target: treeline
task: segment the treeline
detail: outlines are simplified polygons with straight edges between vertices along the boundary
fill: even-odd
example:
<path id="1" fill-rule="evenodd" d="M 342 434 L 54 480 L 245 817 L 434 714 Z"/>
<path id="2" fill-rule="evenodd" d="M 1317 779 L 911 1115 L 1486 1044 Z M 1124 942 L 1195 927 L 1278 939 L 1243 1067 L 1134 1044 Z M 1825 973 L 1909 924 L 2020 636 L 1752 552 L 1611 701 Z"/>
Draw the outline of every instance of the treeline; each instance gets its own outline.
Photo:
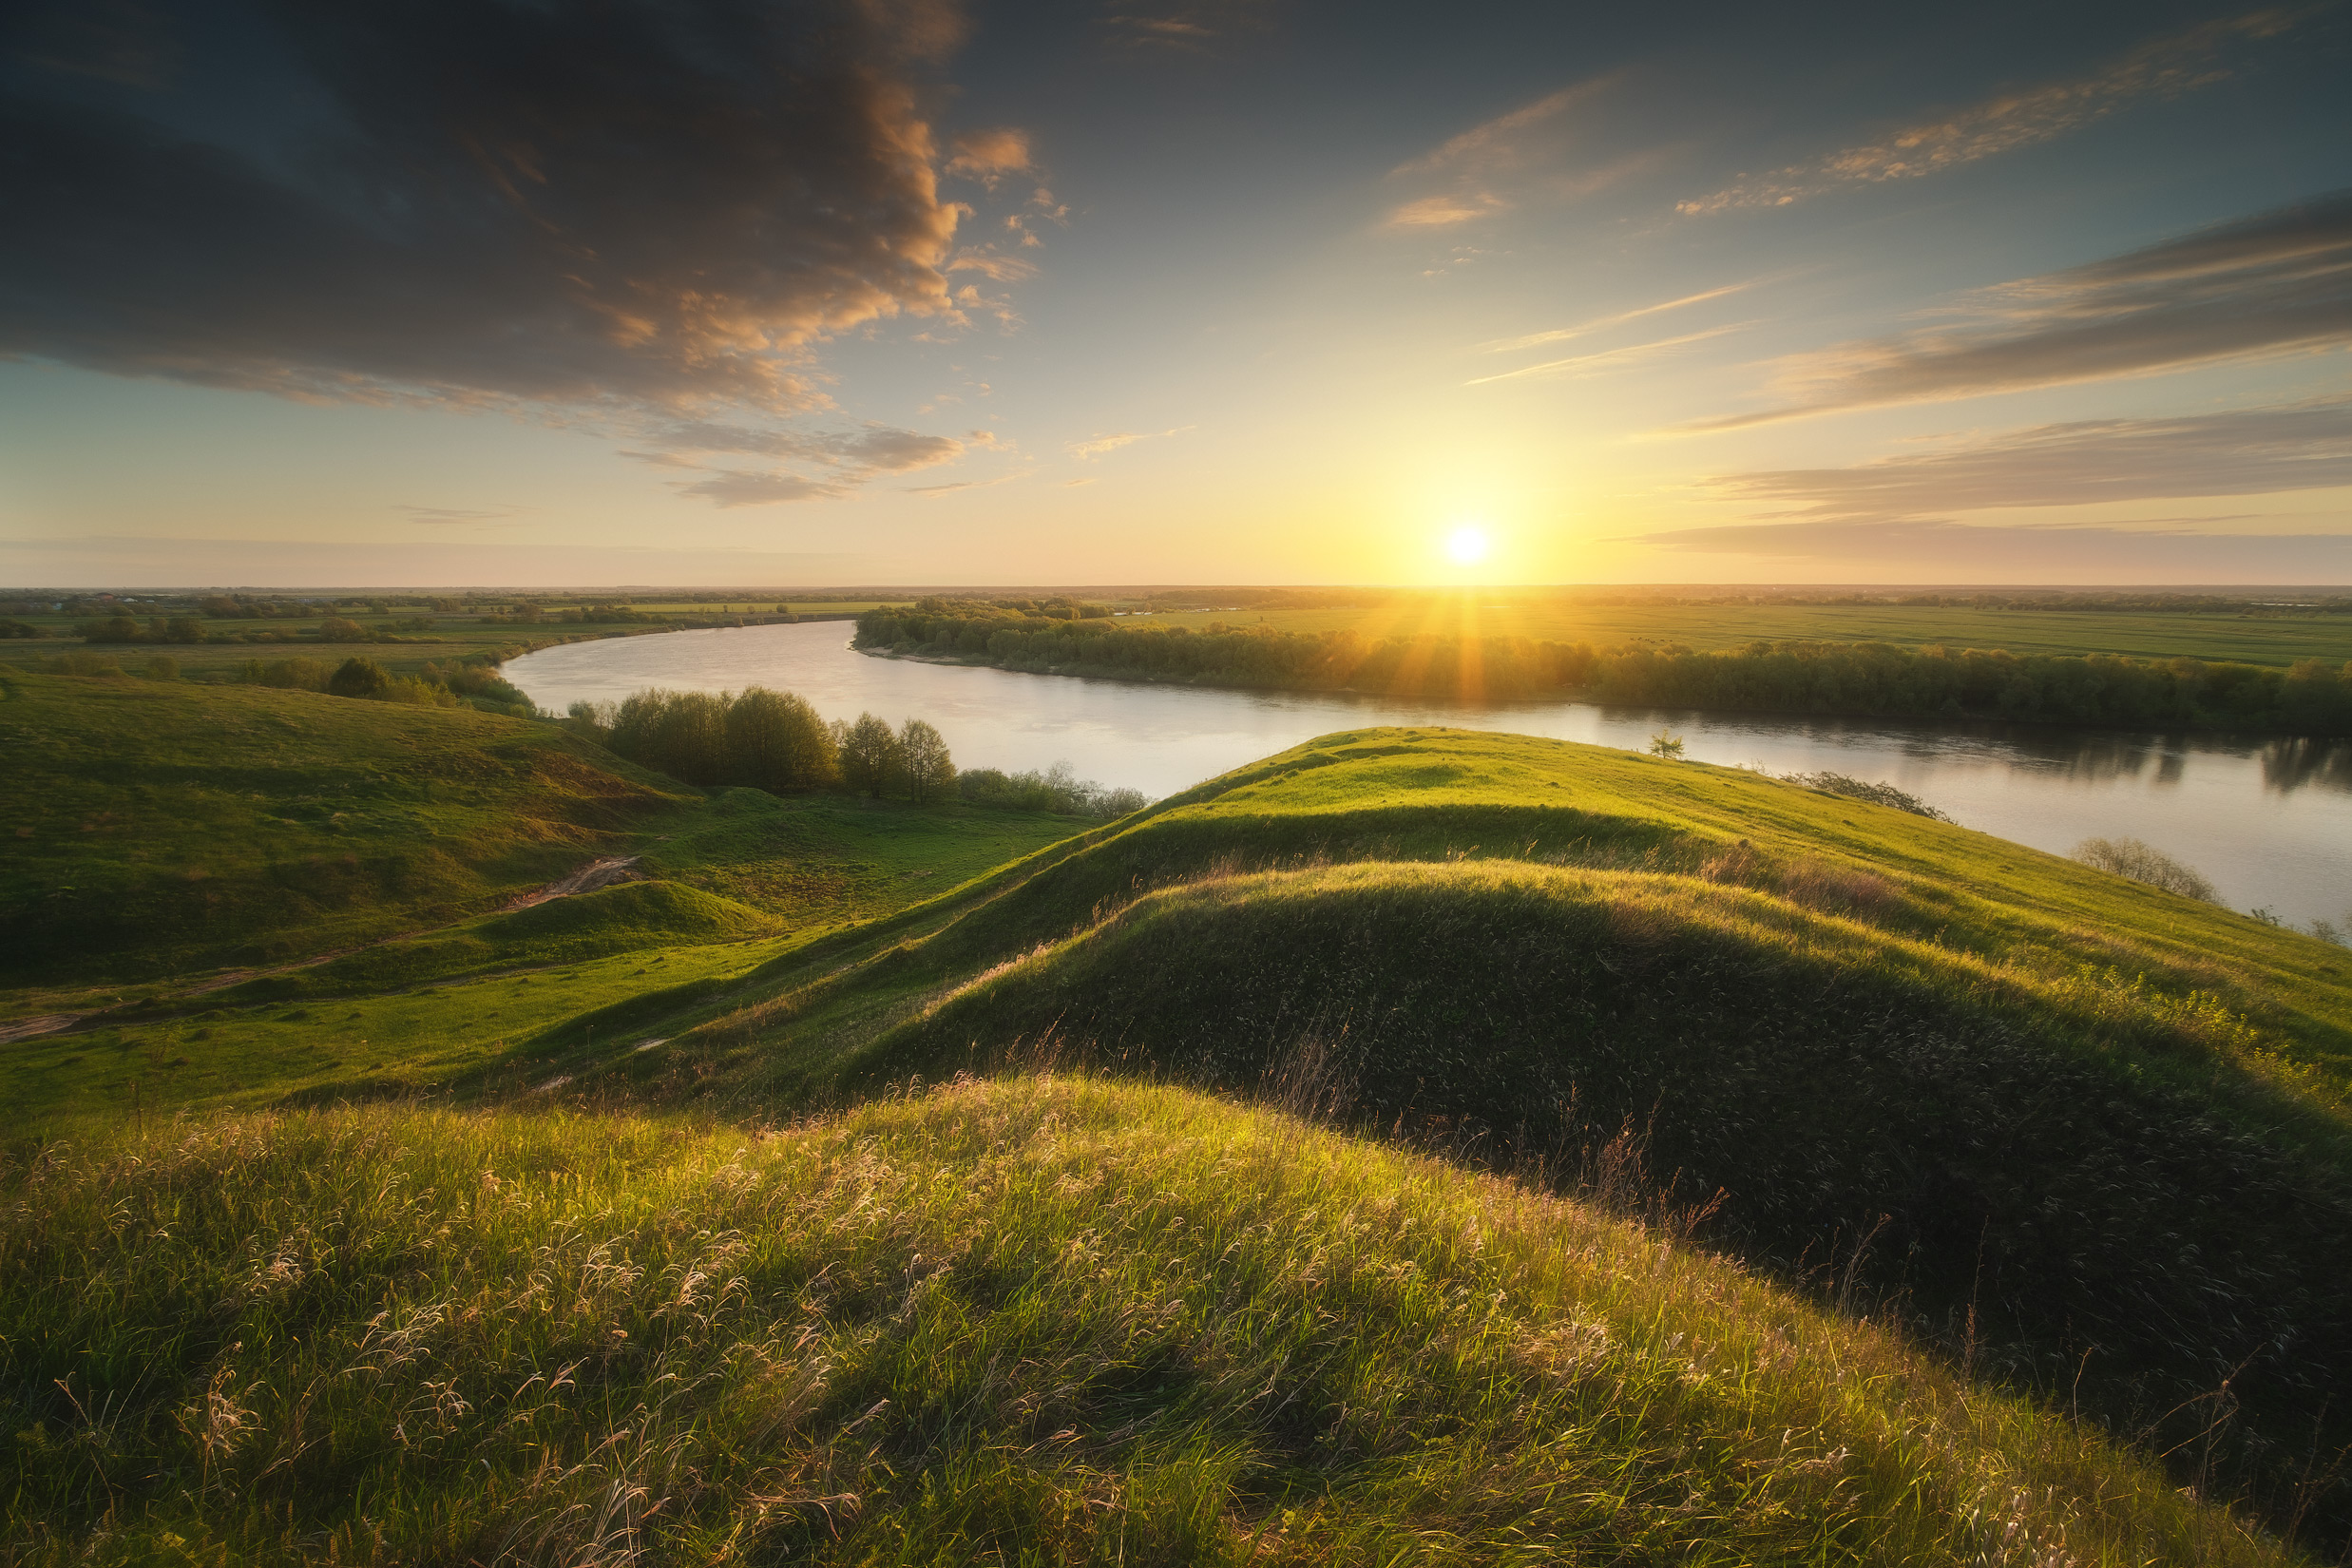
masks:
<path id="1" fill-rule="evenodd" d="M 2307 660 L 2286 670 L 2240 663 L 2016 654 L 2008 651 L 1811 641 L 1761 641 L 1721 652 L 1642 645 L 1607 647 L 1504 637 L 1368 639 L 1353 632 L 1302 633 L 1257 627 L 1189 628 L 1045 620 L 975 602 L 927 599 L 908 608 L 872 610 L 859 618 L 855 646 L 964 659 L 1013 670 L 1266 689 L 1352 690 L 1395 696 L 1474 701 L 1564 696 L 1618 705 L 1862 717 L 1963 717 L 2096 727 L 2221 730 L 2322 736 L 2352 736 L 2352 666 Z"/>
<path id="2" fill-rule="evenodd" d="M 616 704 L 573 703 L 565 725 L 632 761 L 698 786 L 748 786 L 781 794 L 836 790 L 879 798 L 896 796 L 923 804 L 952 797 L 985 806 L 1101 817 L 1122 815 L 1148 803 L 1139 793 L 1077 780 L 1065 762 L 1046 774 L 1006 774 L 995 769 L 958 773 L 942 734 L 927 721 L 910 717 L 896 729 L 869 712 L 852 721 L 825 720 L 796 694 L 753 686 L 736 694 L 643 690 Z"/>

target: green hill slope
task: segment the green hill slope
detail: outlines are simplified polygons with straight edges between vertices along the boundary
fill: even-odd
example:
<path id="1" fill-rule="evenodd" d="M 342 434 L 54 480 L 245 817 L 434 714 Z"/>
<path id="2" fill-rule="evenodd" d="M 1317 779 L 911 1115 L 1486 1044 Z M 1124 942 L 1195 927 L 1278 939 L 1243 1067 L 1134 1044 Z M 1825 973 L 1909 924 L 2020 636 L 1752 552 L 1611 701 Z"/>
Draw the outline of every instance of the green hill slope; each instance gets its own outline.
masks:
<path id="1" fill-rule="evenodd" d="M 263 688 L 92 678 L 10 676 L 0 700 L 0 774 L 8 782 L 9 819 L 0 834 L 0 983 L 135 980 L 213 966 L 284 961 L 493 908 L 504 896 L 561 877 L 590 858 L 618 850 L 648 816 L 692 797 L 682 787 L 621 762 L 553 727 L 468 711 L 415 708 Z"/>
<path id="2" fill-rule="evenodd" d="M 0 1165 L 0 1407 L 12 1439 L 0 1526 L 16 1561 L 1133 1563 L 1526 1562 L 2257 1564 L 2291 1559 L 2083 1429 L 1942 1372 L 1885 1330 L 1839 1319 L 1668 1238 L 1510 1183 L 1170 1089 L 1031 1080 L 956 1086 L 761 1136 L 660 1120 L 376 1110 L 225 1120 Z"/>
<path id="3" fill-rule="evenodd" d="M 1825 1274 L 1871 1298 L 1897 1291 L 1914 1326 L 2164 1450 L 2193 1437 L 2196 1463 L 2251 1489 L 2273 1517 L 2344 1511 L 2343 1489 L 2310 1484 L 2310 1459 L 2352 1441 L 2333 1396 L 2352 1375 L 2352 1152 L 2342 1098 L 2348 1032 L 2341 950 L 1963 830 L 1741 774 L 1558 743 L 1450 732 L 1369 732 L 1323 738 L 1042 856 L 864 940 L 783 960 L 744 987 L 773 993 L 629 1069 L 655 1085 L 752 1100 L 864 1095 L 901 1078 L 1067 1060 L 1244 1093 L 1304 1093 L 1350 1124 L 1425 1137 L 1475 1156 L 1574 1169 L 1628 1126 L 1687 1203 L 1724 1194 L 1710 1237 L 1776 1272 Z"/>

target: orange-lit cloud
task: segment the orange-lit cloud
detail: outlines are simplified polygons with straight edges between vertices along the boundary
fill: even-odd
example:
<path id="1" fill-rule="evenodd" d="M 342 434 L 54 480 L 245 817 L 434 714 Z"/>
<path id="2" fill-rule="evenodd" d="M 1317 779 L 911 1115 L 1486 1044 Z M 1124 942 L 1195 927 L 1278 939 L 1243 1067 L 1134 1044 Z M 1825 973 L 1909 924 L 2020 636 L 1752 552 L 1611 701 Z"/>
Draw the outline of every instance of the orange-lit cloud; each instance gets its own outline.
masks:
<path id="1" fill-rule="evenodd" d="M 948 175 L 975 180 L 991 189 L 1006 175 L 1032 168 L 1029 140 L 1025 131 L 1005 127 L 964 133 L 955 138 L 946 170 Z"/>

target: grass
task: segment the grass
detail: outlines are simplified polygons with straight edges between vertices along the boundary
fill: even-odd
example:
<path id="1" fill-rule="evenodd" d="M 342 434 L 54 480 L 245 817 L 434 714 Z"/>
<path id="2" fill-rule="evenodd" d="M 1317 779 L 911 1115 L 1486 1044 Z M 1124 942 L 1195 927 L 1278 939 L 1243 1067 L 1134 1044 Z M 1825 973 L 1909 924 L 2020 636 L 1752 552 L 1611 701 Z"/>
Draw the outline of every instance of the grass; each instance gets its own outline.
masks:
<path id="1" fill-rule="evenodd" d="M 953 1086 L 765 1133 L 625 1117 L 354 1110 L 214 1120 L 11 1161 L 0 1231 L 0 1341 L 14 1473 L 4 1509 L 19 1561 L 1158 1563 L 1652 1561 L 1685 1563 L 2265 1563 L 2288 1558 L 2080 1427 L 1945 1372 L 1886 1329 L 1841 1319 L 1658 1233 L 1520 1187 L 1181 1091 L 1053 1080 Z"/>
<path id="2" fill-rule="evenodd" d="M 0 840 L 0 1021 L 94 1012 L 74 1029 L 12 1045 L 7 1105 L 15 1114 L 75 1119 L 128 1108 L 265 1103 L 287 1093 L 381 1093 L 479 1070 L 523 1042 L 656 987 L 704 985 L 830 928 L 883 915 L 1070 833 L 1080 823 L 1038 813 L 692 789 L 634 768 L 549 726 L 458 710 L 413 709 L 292 691 L 28 675 L 0 687 L 0 767 L 12 807 Z M 635 856 L 641 881 L 511 912 L 504 906 L 593 859 Z M 516 972 L 580 966 L 515 1006 Z"/>
<path id="3" fill-rule="evenodd" d="M 633 1056 L 552 1038 L 541 1071 L 613 1072 L 649 1095 L 719 1109 L 856 1100 L 897 1080 L 1069 1062 L 1246 1094 L 1313 1062 L 1325 1111 L 1345 1126 L 1421 1137 L 1472 1159 L 1575 1161 L 1631 1124 L 1654 1174 L 1695 1202 L 1725 1190 L 1709 1236 L 1784 1278 L 1832 1275 L 1903 1301 L 1911 1327 L 2024 1386 L 2073 1399 L 2162 1449 L 2191 1436 L 2277 1519 L 2309 1503 L 2314 1424 L 2325 1454 L 2352 1440 L 2328 1397 L 2351 1373 L 2352 1303 L 2352 1006 L 2340 948 L 1953 826 L 1753 774 L 1551 741 L 1442 731 L 1370 731 L 1324 736 L 866 930 L 784 954 L 741 977 L 733 1012 L 707 1001 L 673 1019 L 662 1052 Z"/>
<path id="4" fill-rule="evenodd" d="M 0 1239 L 0 1425 L 22 1438 L 11 1532 L 39 1558 L 691 1561 L 731 1554 L 854 1560 L 1492 1560 L 1531 1556 L 1671 1560 L 2145 1562 L 2270 1556 L 2210 1500 L 2332 1551 L 2352 1538 L 2352 1424 L 2331 1399 L 2352 1372 L 2352 995 L 2341 948 L 1956 826 L 1762 775 L 1554 741 L 1436 729 L 1329 735 L 1111 824 L 669 787 L 616 837 L 652 880 L 443 925 L 318 965 L 8 1047 L 17 1127 Z M 55 723 L 122 744 L 124 772 L 200 718 L 258 727 L 265 710 L 121 708 L 55 683 Z M 483 729 L 478 747 L 544 726 L 296 695 L 182 688 L 172 700 L 319 704 Z"/>
<path id="5" fill-rule="evenodd" d="M 1155 614 L 1138 624 L 1204 627 L 1220 623 L 1311 633 L 1347 629 L 1371 638 L 1422 636 L 1504 636 L 1608 646 L 1647 641 L 1705 650 L 1743 647 L 1755 641 L 1883 641 L 1908 647 L 1941 645 L 2066 656 L 2105 654 L 2154 659 L 2183 657 L 2284 667 L 2312 657 L 2335 664 L 2352 660 L 2352 616 L 2308 614 L 2247 615 L 2183 612 L 2093 612 L 1882 604 L 1603 604 L 1503 592 L 1432 595 L 1416 602 L 1354 608 L 1184 611 Z"/>

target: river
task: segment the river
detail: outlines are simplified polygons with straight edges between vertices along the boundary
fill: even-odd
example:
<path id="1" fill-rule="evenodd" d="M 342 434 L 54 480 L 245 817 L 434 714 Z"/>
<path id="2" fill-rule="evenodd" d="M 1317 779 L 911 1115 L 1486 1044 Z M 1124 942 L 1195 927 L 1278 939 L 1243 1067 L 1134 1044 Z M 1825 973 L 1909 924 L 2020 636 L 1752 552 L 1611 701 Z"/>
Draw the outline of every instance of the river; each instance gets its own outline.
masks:
<path id="1" fill-rule="evenodd" d="M 631 636 L 568 644 L 513 660 L 502 673 L 542 706 L 561 712 L 575 700 L 615 701 L 647 686 L 719 691 L 757 684 L 799 693 L 828 717 L 925 717 L 942 730 L 959 766 L 1023 771 L 1067 759 L 1080 775 L 1158 797 L 1326 732 L 1381 724 L 1454 725 L 1640 749 L 1662 724 L 1684 737 L 1690 758 L 1783 773 L 1829 771 L 1897 785 L 1976 829 L 2062 854 L 2086 836 L 2137 836 L 2197 869 L 2234 908 L 2266 908 L 2292 924 L 2325 918 L 2343 926 L 2352 908 L 2352 743 L 2154 735 L 1977 723 L 1852 720 L 1630 710 L 1558 701 L 1469 707 L 1331 694 L 1256 693 L 1040 676 L 866 656 L 849 649 L 849 624 L 823 622 Z"/>

